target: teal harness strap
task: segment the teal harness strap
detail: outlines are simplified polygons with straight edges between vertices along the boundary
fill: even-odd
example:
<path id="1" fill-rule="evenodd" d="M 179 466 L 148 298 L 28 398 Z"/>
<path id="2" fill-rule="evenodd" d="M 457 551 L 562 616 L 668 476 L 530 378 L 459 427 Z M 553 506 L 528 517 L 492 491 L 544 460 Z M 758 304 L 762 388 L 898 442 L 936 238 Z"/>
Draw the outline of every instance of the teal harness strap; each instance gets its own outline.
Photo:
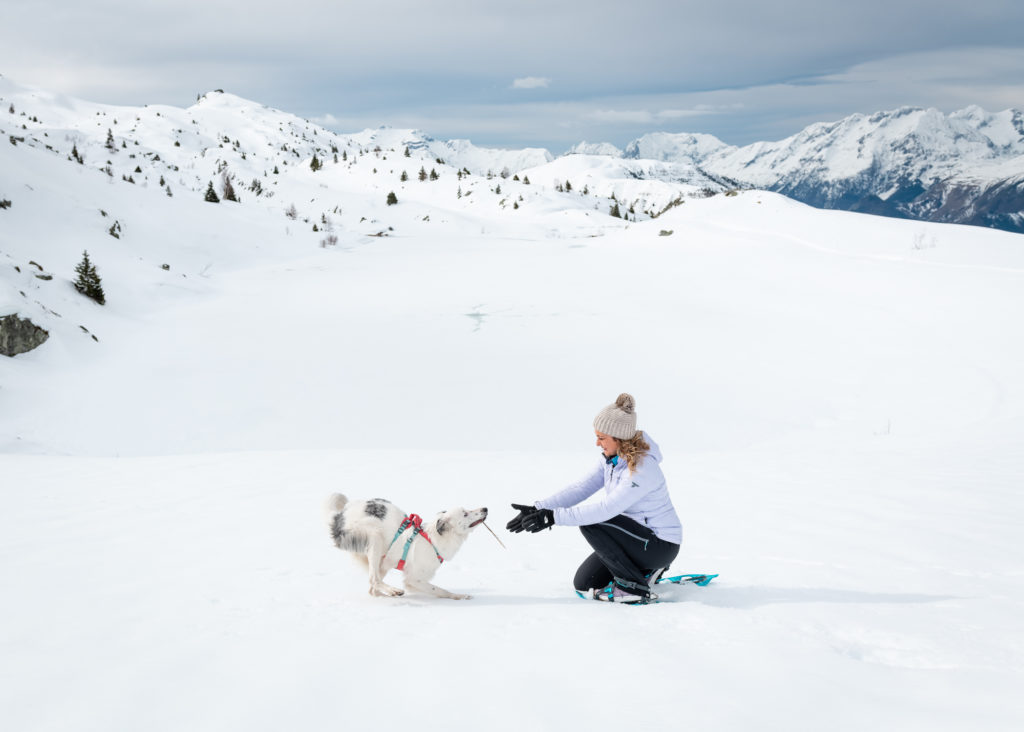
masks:
<path id="1" fill-rule="evenodd" d="M 391 542 L 387 550 L 388 552 L 404 531 L 405 532 L 411 525 L 413 529 L 405 543 L 401 558 L 396 567 L 399 571 L 404 571 L 407 555 L 414 540 L 417 535 L 421 535 L 431 546 L 434 550 L 439 563 L 443 563 L 444 560 L 437 549 L 433 544 L 425 530 L 422 527 L 422 518 L 415 514 L 408 514 L 403 521 Z"/>

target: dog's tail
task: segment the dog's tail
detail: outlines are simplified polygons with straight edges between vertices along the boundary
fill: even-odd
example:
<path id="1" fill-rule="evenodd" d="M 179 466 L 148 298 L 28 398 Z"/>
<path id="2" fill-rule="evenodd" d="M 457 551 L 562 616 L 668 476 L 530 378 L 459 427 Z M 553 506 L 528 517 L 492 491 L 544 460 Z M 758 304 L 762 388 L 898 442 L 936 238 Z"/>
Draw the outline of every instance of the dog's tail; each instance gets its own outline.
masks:
<path id="1" fill-rule="evenodd" d="M 324 507 L 325 514 L 328 520 L 332 522 L 335 515 L 343 511 L 344 507 L 348 503 L 348 499 L 343 494 L 337 493 L 333 493 L 327 500 Z"/>
<path id="2" fill-rule="evenodd" d="M 348 501 L 344 495 L 336 493 L 329 497 L 324 506 L 324 516 L 335 544 L 340 548 L 344 541 L 344 516 L 341 514 Z"/>

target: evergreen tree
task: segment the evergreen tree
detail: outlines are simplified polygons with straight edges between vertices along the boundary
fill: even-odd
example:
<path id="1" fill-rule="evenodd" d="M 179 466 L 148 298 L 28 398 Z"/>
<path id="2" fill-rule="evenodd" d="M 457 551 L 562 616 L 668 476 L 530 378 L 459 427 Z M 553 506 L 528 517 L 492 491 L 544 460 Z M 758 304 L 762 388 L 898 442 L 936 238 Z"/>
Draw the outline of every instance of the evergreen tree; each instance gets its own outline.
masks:
<path id="1" fill-rule="evenodd" d="M 386 201 L 387 205 L 394 205 L 398 203 L 398 200 L 396 195 L 393 191 L 388 194 Z"/>
<path id="2" fill-rule="evenodd" d="M 409 146 L 406 146 L 404 152 L 404 156 L 408 158 L 409 157 L 411 157 L 410 151 L 408 147 Z"/>
<path id="3" fill-rule="evenodd" d="M 408 182 L 408 177 L 407 172 L 403 170 L 400 177 L 400 181 L 404 182 Z"/>
<path id="4" fill-rule="evenodd" d="M 212 180 L 208 183 L 208 187 L 205 194 L 205 201 L 219 204 L 220 200 L 215 191 L 212 184 Z"/>
<path id="5" fill-rule="evenodd" d="M 418 177 L 419 181 L 424 181 L 427 179 L 428 175 L 424 167 L 421 167 L 421 169 L 419 172 Z"/>
<path id="6" fill-rule="evenodd" d="M 435 169 L 432 168 L 432 169 L 429 176 L 430 180 L 435 181 L 433 180 L 438 180 L 439 177 Z"/>
<path id="7" fill-rule="evenodd" d="M 101 280 L 95 267 L 89 259 L 87 251 L 83 251 L 83 257 L 80 263 L 76 266 L 75 271 L 78 276 L 74 285 L 75 289 L 96 302 L 101 305 L 105 304 L 105 296 L 101 284 Z"/>
<path id="8" fill-rule="evenodd" d="M 310 166 L 312 171 L 315 172 L 322 168 L 322 163 L 314 153 Z"/>
<path id="9" fill-rule="evenodd" d="M 116 147 L 113 135 L 112 130 L 108 128 L 108 133 L 105 145 L 108 150 L 112 151 L 116 151 Z"/>
<path id="10" fill-rule="evenodd" d="M 610 215 L 614 217 L 621 218 L 621 215 L 618 202 L 616 201 L 611 210 Z"/>

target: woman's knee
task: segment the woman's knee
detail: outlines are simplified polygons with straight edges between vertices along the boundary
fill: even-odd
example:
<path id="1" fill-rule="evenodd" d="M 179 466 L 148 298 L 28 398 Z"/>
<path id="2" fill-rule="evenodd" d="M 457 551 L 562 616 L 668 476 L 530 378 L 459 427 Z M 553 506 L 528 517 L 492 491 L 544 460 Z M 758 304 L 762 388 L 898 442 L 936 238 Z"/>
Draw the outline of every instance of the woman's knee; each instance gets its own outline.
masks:
<path id="1" fill-rule="evenodd" d="M 606 586 L 612 579 L 612 574 L 596 555 L 592 553 L 578 568 L 573 581 L 574 587 L 578 592 Z"/>

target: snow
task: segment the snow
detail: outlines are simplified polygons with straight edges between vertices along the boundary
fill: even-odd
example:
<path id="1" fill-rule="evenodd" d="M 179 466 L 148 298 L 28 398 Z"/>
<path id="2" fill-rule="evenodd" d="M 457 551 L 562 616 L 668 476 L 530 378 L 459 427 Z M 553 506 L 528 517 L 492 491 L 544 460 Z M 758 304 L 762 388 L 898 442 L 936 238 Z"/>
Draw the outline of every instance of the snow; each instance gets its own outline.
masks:
<path id="1" fill-rule="evenodd" d="M 1022 727 L 1024 556 L 1018 530 L 1024 518 L 1024 344 L 1013 328 L 1024 308 L 1024 248 L 1020 234 L 817 210 L 760 190 L 700 199 L 681 181 L 673 191 L 684 201 L 656 219 L 618 220 L 601 211 L 631 160 L 591 166 L 594 194 L 582 195 L 584 155 L 527 163 L 531 184 L 485 175 L 506 157 L 473 150 L 480 168 L 461 178 L 430 149 L 402 147 L 424 136 L 386 129 L 344 136 L 228 94 L 209 93 L 192 108 L 113 109 L 26 90 L 0 78 L 0 130 L 26 139 L 0 148 L 0 253 L 0 315 L 15 311 L 51 331 L 43 347 L 0 362 L 0 587 L 0 707 L 5 730 L 258 730 L 413 723 L 429 729 L 571 729 L 610 724 L 725 730 L 1014 730 Z M 720 572 L 709 587 L 668 587 L 662 604 L 637 608 L 583 602 L 571 592 L 571 575 L 588 550 L 578 532 L 564 527 L 532 536 L 505 533 L 511 503 L 541 498 L 579 476 L 596 457 L 590 422 L 622 390 L 636 395 L 641 427 L 657 438 L 685 537 L 674 572 Z M 481 527 L 434 579 L 470 601 L 369 598 L 364 571 L 332 545 L 320 508 L 334 490 L 355 497 L 384 496 L 424 516 L 456 505 L 488 507 L 505 550 Z M 242 204 L 203 202 L 221 160 L 244 182 L 258 176 L 272 197 L 240 189 Z M 83 248 L 103 277 L 107 306 L 88 302 L 70 286 Z M 120 147 L 106 176 L 104 142 L 116 113 Z M 339 242 L 321 247 L 323 215 Z M 415 180 L 420 165 L 441 173 L 437 182 Z M 67 159 L 73 142 L 86 156 L 85 166 Z M 326 167 L 314 174 L 308 161 L 317 150 Z M 332 143 L 350 159 L 333 163 Z M 572 193 L 553 190 L 569 176 Z"/>

